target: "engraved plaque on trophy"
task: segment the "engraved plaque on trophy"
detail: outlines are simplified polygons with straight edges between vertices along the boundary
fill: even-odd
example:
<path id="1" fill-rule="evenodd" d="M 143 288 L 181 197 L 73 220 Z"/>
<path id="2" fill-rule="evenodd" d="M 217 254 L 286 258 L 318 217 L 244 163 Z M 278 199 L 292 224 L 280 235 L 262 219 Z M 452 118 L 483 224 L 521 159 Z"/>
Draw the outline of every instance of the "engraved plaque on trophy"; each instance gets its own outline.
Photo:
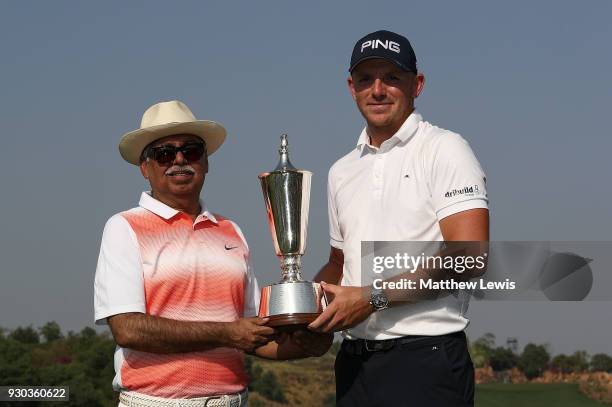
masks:
<path id="1" fill-rule="evenodd" d="M 280 259 L 281 279 L 278 283 L 262 288 L 259 316 L 270 318 L 268 325 L 288 329 L 297 329 L 310 323 L 323 311 L 327 304 L 326 299 L 320 284 L 302 280 L 301 272 L 301 258 L 305 250 L 311 180 L 312 172 L 297 169 L 289 162 L 287 136 L 283 134 L 279 151 L 280 157 L 279 163 L 273 171 L 262 173 L 259 177 L 264 197 L 269 225 L 276 254 Z"/>

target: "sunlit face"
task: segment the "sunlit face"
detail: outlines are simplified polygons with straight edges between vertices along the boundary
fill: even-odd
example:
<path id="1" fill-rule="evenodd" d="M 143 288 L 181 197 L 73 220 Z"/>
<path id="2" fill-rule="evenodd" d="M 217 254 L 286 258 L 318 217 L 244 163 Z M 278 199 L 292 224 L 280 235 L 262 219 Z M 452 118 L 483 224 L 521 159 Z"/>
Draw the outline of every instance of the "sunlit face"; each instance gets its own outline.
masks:
<path id="1" fill-rule="evenodd" d="M 194 197 L 198 197 L 205 181 L 205 176 L 208 171 L 208 163 L 206 150 L 199 160 L 190 161 L 184 156 L 182 152 L 178 151 L 174 160 L 166 164 L 161 164 L 154 159 L 151 153 L 140 165 L 141 171 L 143 175 L 150 183 L 153 193 L 156 198 L 168 197 L 169 198 L 179 198 L 187 196 Z M 159 140 L 150 146 L 152 148 L 175 147 L 179 147 L 191 144 L 203 143 L 201 138 L 191 135 L 173 135 Z"/>
<path id="2" fill-rule="evenodd" d="M 414 100 L 420 93 L 424 84 L 424 76 L 420 74 L 416 75 L 411 72 L 406 72 L 390 61 L 383 59 L 371 59 L 359 63 L 352 72 L 348 80 L 348 84 L 358 108 L 371 129 L 384 129 L 396 132 L 414 109 Z"/>

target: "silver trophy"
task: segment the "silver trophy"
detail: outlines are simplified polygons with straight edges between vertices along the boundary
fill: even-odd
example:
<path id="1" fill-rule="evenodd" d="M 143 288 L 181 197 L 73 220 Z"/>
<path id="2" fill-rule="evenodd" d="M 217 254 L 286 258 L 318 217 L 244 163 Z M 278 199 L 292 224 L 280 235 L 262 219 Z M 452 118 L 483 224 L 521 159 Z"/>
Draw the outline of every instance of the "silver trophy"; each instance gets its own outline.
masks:
<path id="1" fill-rule="evenodd" d="M 270 318 L 268 326 L 283 327 L 288 330 L 299 329 L 313 321 L 326 307 L 327 302 L 320 284 L 302 280 L 301 272 L 301 258 L 305 250 L 311 180 L 312 172 L 297 169 L 289 162 L 287 136 L 283 134 L 279 151 L 280 157 L 279 163 L 273 171 L 260 174 L 259 177 L 267 211 L 269 225 L 276 254 L 280 258 L 281 279 L 279 283 L 262 288 L 259 316 L 263 318 Z"/>

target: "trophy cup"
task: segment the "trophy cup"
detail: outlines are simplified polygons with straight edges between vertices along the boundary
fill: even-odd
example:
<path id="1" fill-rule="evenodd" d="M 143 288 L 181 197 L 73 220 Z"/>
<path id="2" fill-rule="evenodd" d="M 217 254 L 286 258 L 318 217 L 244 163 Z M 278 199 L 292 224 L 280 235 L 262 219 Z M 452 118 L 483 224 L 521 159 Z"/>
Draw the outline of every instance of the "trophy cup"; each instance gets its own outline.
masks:
<path id="1" fill-rule="evenodd" d="M 276 254 L 280 258 L 281 278 L 279 283 L 262 288 L 259 317 L 269 318 L 269 326 L 290 330 L 297 330 L 312 322 L 328 304 L 320 284 L 302 280 L 301 272 L 301 258 L 305 250 L 311 180 L 312 172 L 297 169 L 289 162 L 287 135 L 281 135 L 280 156 L 279 164 L 273 171 L 260 174 L 259 177 L 267 211 L 269 225 Z"/>

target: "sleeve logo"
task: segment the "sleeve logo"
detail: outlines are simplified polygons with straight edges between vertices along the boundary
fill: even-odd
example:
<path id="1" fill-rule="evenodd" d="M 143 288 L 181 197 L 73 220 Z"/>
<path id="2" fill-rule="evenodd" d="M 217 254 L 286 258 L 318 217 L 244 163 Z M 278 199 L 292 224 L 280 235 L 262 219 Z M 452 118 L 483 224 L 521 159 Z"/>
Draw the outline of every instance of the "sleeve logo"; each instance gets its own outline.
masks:
<path id="1" fill-rule="evenodd" d="M 481 195 L 482 193 L 480 190 L 478 185 L 475 185 L 471 186 L 467 186 L 463 188 L 459 189 L 454 189 L 447 192 L 443 195 L 447 198 L 451 198 L 457 196 L 457 195 L 472 196 Z"/>

